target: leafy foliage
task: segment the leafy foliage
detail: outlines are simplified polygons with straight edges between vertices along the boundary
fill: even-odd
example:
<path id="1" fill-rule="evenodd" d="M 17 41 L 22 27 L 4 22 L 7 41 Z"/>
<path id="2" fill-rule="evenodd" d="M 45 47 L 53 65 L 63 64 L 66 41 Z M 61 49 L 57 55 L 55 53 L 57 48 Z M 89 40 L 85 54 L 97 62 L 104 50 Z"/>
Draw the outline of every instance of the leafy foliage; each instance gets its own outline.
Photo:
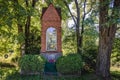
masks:
<path id="1" fill-rule="evenodd" d="M 11 0 L 3 1 L 5 0 L 0 0 L 0 8 L 1 6 L 0 13 L 1 11 L 0 16 L 0 42 L 1 40 L 0 47 L 0 55 L 4 55 L 4 54 L 8 53 L 9 49 L 15 50 L 13 51 L 18 54 L 22 50 L 20 50 L 21 48 L 20 47 L 24 45 L 25 39 L 25 24 L 27 16 L 30 15 L 32 17 L 30 26 L 31 26 L 30 30 L 30 34 L 33 34 L 32 30 L 36 30 L 38 32 L 34 34 L 34 37 L 37 37 L 37 39 L 35 38 L 33 38 L 34 43 L 32 44 L 30 44 L 30 49 L 31 51 L 35 51 L 35 53 L 38 53 L 40 48 L 40 44 L 39 46 L 40 40 L 40 28 L 39 30 L 40 21 L 41 7 L 43 7 L 43 5 L 41 5 L 41 0 L 39 0 L 36 4 L 35 9 L 33 9 L 30 5 L 27 7 L 26 8 L 25 0 Z M 19 32 L 18 24 L 19 26 L 20 24 L 21 30 L 22 28 L 21 33 L 17 33 Z M 27 1 L 31 4 L 31 2 L 32 0 Z M 39 39 L 39 43 L 38 41 Z"/>
<path id="2" fill-rule="evenodd" d="M 11 28 L 7 27 L 7 26 L 5 26 L 0 28 L 0 41 L 2 42 L 0 43 L 0 53 L 2 57 L 2 55 L 4 55 L 4 54 L 8 54 L 10 50 L 17 51 L 17 49 L 18 47 L 17 47 L 17 42 L 16 41 L 17 40 L 17 37 L 16 36 L 18 36 L 16 35 L 17 32 L 16 32 L 16 28 L 15 27 L 11 29 Z M 18 46 L 19 46 L 19 45 Z"/>
<path id="3" fill-rule="evenodd" d="M 112 51 L 111 61 L 113 66 L 114 66 L 114 65 L 119 67 L 120 66 L 120 62 L 119 64 L 120 60 L 120 44 L 119 46 L 120 42 L 120 39 L 119 38 L 115 38 Z"/>
<path id="4" fill-rule="evenodd" d="M 37 55 L 24 55 L 24 56 L 20 58 L 19 63 L 19 68 L 20 66 L 21 70 L 24 70 L 26 72 L 38 72 L 43 71 L 45 63 L 45 59 L 41 56 Z"/>
<path id="5" fill-rule="evenodd" d="M 29 38 L 29 47 L 27 49 L 29 54 L 39 54 L 41 48 L 40 45 L 40 34 L 37 32 L 39 32 L 38 29 L 35 29 L 31 30 L 31 32 Z"/>
<path id="6" fill-rule="evenodd" d="M 56 62 L 56 65 L 58 72 L 65 74 L 73 74 L 71 73 L 75 74 L 73 73 L 79 73 L 80 72 L 82 67 L 83 67 L 83 63 L 80 55 L 78 54 L 68 54 L 68 55 L 60 57 Z"/>
<path id="7" fill-rule="evenodd" d="M 82 70 L 89 71 L 95 71 L 96 65 L 96 58 L 98 50 L 97 52 L 97 46 L 94 47 L 88 47 L 84 48 L 84 52 L 82 54 L 83 61 L 85 62 L 84 69 Z"/>
<path id="8" fill-rule="evenodd" d="M 76 41 L 75 33 L 74 29 L 68 28 L 62 28 L 64 29 L 63 32 L 63 42 L 62 40 L 63 44 L 62 42 L 63 51 L 63 55 L 71 53 L 75 53 L 76 51 L 76 44 L 75 39 Z"/>

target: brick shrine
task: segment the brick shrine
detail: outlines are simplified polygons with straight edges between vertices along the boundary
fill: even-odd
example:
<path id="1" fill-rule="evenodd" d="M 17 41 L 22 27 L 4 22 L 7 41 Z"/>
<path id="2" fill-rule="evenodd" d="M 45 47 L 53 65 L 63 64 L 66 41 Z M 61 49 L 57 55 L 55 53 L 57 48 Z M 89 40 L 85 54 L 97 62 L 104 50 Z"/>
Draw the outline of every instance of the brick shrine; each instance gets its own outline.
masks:
<path id="1" fill-rule="evenodd" d="M 62 55 L 62 49 L 61 34 L 61 9 L 59 8 L 55 8 L 53 4 L 51 4 L 47 7 L 45 7 L 42 9 L 41 24 L 42 25 L 41 32 L 41 56 L 42 54 L 45 58 L 49 59 L 50 58 L 58 59 L 57 58 Z"/>

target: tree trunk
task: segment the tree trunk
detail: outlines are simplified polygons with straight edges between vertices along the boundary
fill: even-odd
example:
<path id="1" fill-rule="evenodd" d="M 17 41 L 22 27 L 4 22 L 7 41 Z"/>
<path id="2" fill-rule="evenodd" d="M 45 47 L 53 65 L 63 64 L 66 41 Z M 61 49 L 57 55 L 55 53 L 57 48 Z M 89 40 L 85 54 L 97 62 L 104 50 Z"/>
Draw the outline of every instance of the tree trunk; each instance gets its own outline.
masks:
<path id="1" fill-rule="evenodd" d="M 28 15 L 27 18 L 25 26 L 25 54 L 29 54 L 29 53 L 28 49 L 30 45 L 29 44 L 29 39 L 30 29 L 31 19 L 31 15 Z M 32 0 L 32 2 L 31 6 L 34 8 L 37 1 L 38 0 Z M 29 3 L 28 0 L 26 0 L 26 7 L 29 7 Z M 29 13 L 29 10 L 28 11 Z"/>
<path id="2" fill-rule="evenodd" d="M 104 35 L 101 36 L 101 34 L 100 34 L 101 38 L 100 36 L 99 44 L 99 50 L 97 58 L 97 66 L 96 71 L 97 75 L 98 75 L 104 78 L 104 80 L 111 80 L 110 77 L 110 59 L 112 48 L 113 38 L 108 37 Z"/>
<path id="3" fill-rule="evenodd" d="M 21 24 L 17 24 L 18 26 L 18 34 L 21 33 L 23 33 L 23 29 Z"/>
<path id="4" fill-rule="evenodd" d="M 82 43 L 83 39 L 84 27 L 84 21 L 86 14 L 85 10 L 86 8 L 86 2 L 87 0 L 84 1 L 84 12 L 82 20 L 84 20 L 82 22 L 81 29 L 81 33 L 80 30 L 80 8 L 79 4 L 77 0 L 74 0 L 75 3 L 77 16 L 75 18 L 73 15 L 66 1 L 67 0 L 63 0 L 64 3 L 68 9 L 73 20 L 75 24 L 76 28 L 76 35 L 77 49 L 77 53 L 81 53 L 82 51 Z"/>
<path id="5" fill-rule="evenodd" d="M 87 0 L 84 0 L 83 9 L 83 14 L 81 26 L 81 30 L 79 40 L 79 42 L 80 46 L 79 44 L 80 49 L 80 53 L 82 53 L 82 46 L 83 40 L 84 28 L 84 23 L 86 14 L 87 14 L 85 10 L 86 8 L 86 4 Z"/>
<path id="6" fill-rule="evenodd" d="M 108 1 L 102 0 L 100 0 L 100 11 L 99 26 L 99 50 L 97 58 L 96 69 L 96 73 L 97 75 L 102 77 L 103 79 L 104 80 L 111 80 L 110 73 L 110 60 L 112 48 L 112 46 L 115 35 L 117 27 L 116 23 L 111 23 L 107 21 L 109 21 L 108 16 L 108 9 L 109 5 L 109 0 Z M 118 4 L 116 3 L 120 3 L 120 0 L 114 0 L 114 4 L 113 10 L 111 16 L 111 17 L 113 20 L 117 20 L 116 17 L 118 15 L 120 14 L 114 14 L 116 13 L 116 9 L 115 11 L 114 8 L 118 7 Z M 106 3 L 107 1 L 108 3 Z"/>
<path id="7" fill-rule="evenodd" d="M 30 26 L 31 16 L 28 15 L 27 20 L 25 26 L 25 54 L 28 54 L 29 42 L 29 38 L 30 30 Z"/>
<path id="8" fill-rule="evenodd" d="M 77 12 L 76 23 L 76 32 L 77 44 L 77 53 L 80 53 L 80 44 L 81 46 L 80 41 L 80 29 L 79 31 L 80 23 L 80 10 L 79 5 L 77 0 L 75 0 L 76 8 Z"/>

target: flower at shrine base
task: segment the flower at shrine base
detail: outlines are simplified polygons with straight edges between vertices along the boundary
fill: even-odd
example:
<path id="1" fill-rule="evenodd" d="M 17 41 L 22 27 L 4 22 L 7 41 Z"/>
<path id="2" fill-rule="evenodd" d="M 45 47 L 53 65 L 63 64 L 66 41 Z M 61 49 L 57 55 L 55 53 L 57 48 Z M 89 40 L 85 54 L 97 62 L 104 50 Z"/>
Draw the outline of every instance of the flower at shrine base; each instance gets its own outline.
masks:
<path id="1" fill-rule="evenodd" d="M 50 63 L 54 63 L 56 61 L 54 59 L 50 59 L 49 61 Z"/>

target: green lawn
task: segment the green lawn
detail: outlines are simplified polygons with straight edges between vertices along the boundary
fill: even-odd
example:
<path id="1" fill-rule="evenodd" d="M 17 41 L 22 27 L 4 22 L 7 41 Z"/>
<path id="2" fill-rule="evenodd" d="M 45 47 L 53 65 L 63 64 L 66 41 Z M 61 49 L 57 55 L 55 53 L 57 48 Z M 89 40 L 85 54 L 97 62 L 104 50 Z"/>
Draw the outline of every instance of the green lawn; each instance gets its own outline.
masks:
<path id="1" fill-rule="evenodd" d="M 80 76 L 75 77 L 69 76 L 63 76 L 65 77 L 61 76 L 63 77 L 53 76 L 55 77 L 51 76 L 37 75 L 31 75 L 33 76 L 29 75 L 20 75 L 18 70 L 14 68 L 1 68 L 0 71 L 0 80 L 101 80 L 103 79 L 99 79 L 94 75 L 96 74 L 90 73 L 86 74 L 79 77 Z M 119 80 L 120 78 L 120 72 L 111 71 L 113 72 L 111 72 L 112 76 L 112 80 Z"/>

